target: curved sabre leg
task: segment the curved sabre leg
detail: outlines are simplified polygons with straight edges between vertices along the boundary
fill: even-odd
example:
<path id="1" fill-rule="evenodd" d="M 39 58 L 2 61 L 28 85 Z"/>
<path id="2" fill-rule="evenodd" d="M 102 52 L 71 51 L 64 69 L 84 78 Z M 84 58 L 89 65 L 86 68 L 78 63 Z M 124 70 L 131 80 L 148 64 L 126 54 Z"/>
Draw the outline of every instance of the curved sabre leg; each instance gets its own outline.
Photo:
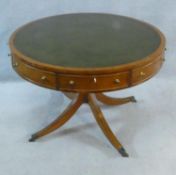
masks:
<path id="1" fill-rule="evenodd" d="M 113 133 L 104 117 L 102 112 L 101 111 L 100 107 L 97 105 L 95 95 L 93 94 L 89 94 L 88 97 L 88 102 L 92 111 L 97 122 L 103 132 L 108 139 L 111 143 L 119 152 L 123 157 L 128 157 L 128 154 L 127 153 L 121 144 Z"/>
<path id="2" fill-rule="evenodd" d="M 66 123 L 73 115 L 78 109 L 84 101 L 84 97 L 85 98 L 83 94 L 79 94 L 70 104 L 63 112 L 59 117 L 50 124 L 48 126 L 32 135 L 30 139 L 29 140 L 30 142 L 34 141 L 39 138 L 48 134 L 57 129 Z"/>
<path id="3" fill-rule="evenodd" d="M 109 97 L 101 93 L 96 93 L 96 98 L 101 102 L 108 105 L 120 105 L 125 104 L 131 102 L 137 102 L 134 96 L 132 96 L 125 98 L 117 98 Z"/>

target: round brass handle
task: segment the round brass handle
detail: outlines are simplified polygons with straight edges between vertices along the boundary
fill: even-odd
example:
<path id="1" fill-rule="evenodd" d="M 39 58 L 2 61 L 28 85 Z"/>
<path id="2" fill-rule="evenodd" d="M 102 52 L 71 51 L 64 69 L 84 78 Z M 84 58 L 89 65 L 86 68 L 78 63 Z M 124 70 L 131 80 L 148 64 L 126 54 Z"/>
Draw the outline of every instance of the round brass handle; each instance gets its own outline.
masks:
<path id="1" fill-rule="evenodd" d="M 43 81 L 47 80 L 47 77 L 46 76 L 42 76 L 41 79 Z"/>
<path id="2" fill-rule="evenodd" d="M 97 79 L 96 78 L 93 79 L 94 81 L 95 84 L 97 81 Z"/>
<path id="3" fill-rule="evenodd" d="M 13 62 L 13 67 L 18 67 L 19 64 L 16 62 L 14 64 Z"/>
<path id="4" fill-rule="evenodd" d="M 120 80 L 119 79 L 115 79 L 115 81 L 114 82 L 118 84 L 120 83 Z"/>
<path id="5" fill-rule="evenodd" d="M 70 85 L 74 85 L 76 83 L 72 80 L 70 80 L 69 83 Z"/>
<path id="6" fill-rule="evenodd" d="M 140 72 L 141 77 L 142 76 L 144 76 L 147 75 L 143 72 Z"/>

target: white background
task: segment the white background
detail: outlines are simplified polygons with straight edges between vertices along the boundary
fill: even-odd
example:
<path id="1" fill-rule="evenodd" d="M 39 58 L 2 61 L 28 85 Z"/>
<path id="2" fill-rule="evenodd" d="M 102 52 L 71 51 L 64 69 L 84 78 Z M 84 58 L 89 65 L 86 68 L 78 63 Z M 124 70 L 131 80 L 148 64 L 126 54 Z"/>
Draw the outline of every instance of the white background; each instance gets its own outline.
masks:
<path id="1" fill-rule="evenodd" d="M 176 169 L 175 165 L 176 161 L 176 89 L 176 64 L 175 60 L 176 48 L 175 50 L 176 39 L 175 35 L 176 31 L 176 1 L 172 0 L 89 0 L 64 0 L 60 1 L 56 0 L 32 0 L 28 1 L 20 0 L 0 0 L 0 108 L 0 173 L 6 175 L 23 175 L 76 174 L 119 174 L 123 175 L 130 174 L 139 175 L 144 174 L 157 175 L 176 175 Z M 138 104 L 129 104 L 117 107 L 112 107 L 101 106 L 106 117 L 115 133 L 128 151 L 131 157 L 128 159 L 121 158 L 118 154 L 105 138 L 96 124 L 88 107 L 85 105 L 79 110 L 73 119 L 62 128 L 54 133 L 33 143 L 28 143 L 27 141 L 31 134 L 53 120 L 64 108 L 70 102 L 67 98 L 59 92 L 53 91 L 36 86 L 21 79 L 12 69 L 10 63 L 8 43 L 9 35 L 16 29 L 27 22 L 47 16 L 75 12 L 102 12 L 118 14 L 129 16 L 143 20 L 157 26 L 165 35 L 167 39 L 167 44 L 166 61 L 162 69 L 159 74 L 149 81 L 136 87 L 123 91 L 110 93 L 109 95 L 122 96 L 135 95 L 138 100 Z"/>

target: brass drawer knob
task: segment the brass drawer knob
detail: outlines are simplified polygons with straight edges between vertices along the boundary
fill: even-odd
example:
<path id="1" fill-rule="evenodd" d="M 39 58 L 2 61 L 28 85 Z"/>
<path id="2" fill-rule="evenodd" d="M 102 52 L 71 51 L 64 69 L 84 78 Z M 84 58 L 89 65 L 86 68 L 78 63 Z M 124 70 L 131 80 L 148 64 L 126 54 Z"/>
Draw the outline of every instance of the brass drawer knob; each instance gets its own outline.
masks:
<path id="1" fill-rule="evenodd" d="M 76 83 L 72 80 L 70 80 L 69 83 L 70 85 L 74 85 Z"/>
<path id="2" fill-rule="evenodd" d="M 142 76 L 144 76 L 147 75 L 143 72 L 140 72 L 141 77 Z"/>
<path id="3" fill-rule="evenodd" d="M 93 79 L 94 81 L 95 84 L 97 81 L 97 79 L 96 78 Z"/>
<path id="4" fill-rule="evenodd" d="M 46 81 L 47 79 L 47 77 L 46 76 L 42 76 L 41 79 L 42 81 Z"/>
<path id="5" fill-rule="evenodd" d="M 16 62 L 14 64 L 13 62 L 13 67 L 18 67 L 19 64 Z"/>
<path id="6" fill-rule="evenodd" d="M 115 82 L 117 84 L 121 83 L 120 82 L 120 80 L 119 79 L 115 79 L 114 83 Z"/>

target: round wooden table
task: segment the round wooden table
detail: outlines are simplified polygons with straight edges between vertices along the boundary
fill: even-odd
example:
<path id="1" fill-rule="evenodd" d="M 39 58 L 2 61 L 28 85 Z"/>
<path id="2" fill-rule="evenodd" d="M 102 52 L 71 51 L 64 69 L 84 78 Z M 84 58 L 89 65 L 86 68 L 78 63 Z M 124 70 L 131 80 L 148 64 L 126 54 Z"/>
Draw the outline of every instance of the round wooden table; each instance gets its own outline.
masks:
<path id="1" fill-rule="evenodd" d="M 86 13 L 80 13 L 78 14 L 70 14 L 54 16 L 38 20 L 30 23 L 20 28 L 14 32 L 10 39 L 10 46 L 12 58 L 12 63 L 13 67 L 18 74 L 25 79 L 40 86 L 61 91 L 72 100 L 70 104 L 56 120 L 46 127 L 33 135 L 29 141 L 33 141 L 41 137 L 50 133 L 60 127 L 69 120 L 83 103 L 87 103 L 90 107 L 98 124 L 107 138 L 123 157 L 127 157 L 128 155 L 124 148 L 113 133 L 103 115 L 100 108 L 97 103 L 97 100 L 108 105 L 119 105 L 131 102 L 136 102 L 135 97 L 119 98 L 112 98 L 103 94 L 103 92 L 118 90 L 131 87 L 146 81 L 157 73 L 161 67 L 164 59 L 165 43 L 165 39 L 162 33 L 156 28 L 143 22 L 130 18 L 122 16 L 108 14 Z"/>

